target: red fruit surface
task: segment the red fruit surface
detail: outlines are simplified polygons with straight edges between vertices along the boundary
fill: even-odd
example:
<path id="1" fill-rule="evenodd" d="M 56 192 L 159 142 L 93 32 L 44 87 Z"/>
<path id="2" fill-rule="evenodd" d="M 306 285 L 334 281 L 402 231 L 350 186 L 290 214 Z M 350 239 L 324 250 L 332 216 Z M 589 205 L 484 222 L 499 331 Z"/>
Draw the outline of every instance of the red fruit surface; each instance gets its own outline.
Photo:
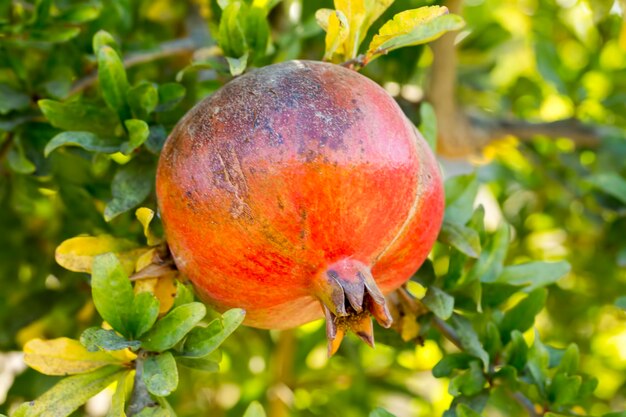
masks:
<path id="1" fill-rule="evenodd" d="M 323 317 L 325 309 L 329 318 L 368 311 L 388 326 L 376 286 L 385 294 L 399 287 L 420 267 L 436 239 L 443 217 L 443 190 L 437 163 L 424 139 L 385 90 L 361 74 L 337 65 L 308 61 L 293 61 L 260 68 L 235 79 L 193 108 L 178 124 L 163 147 L 157 174 L 157 196 L 168 242 L 178 268 L 192 281 L 201 297 L 219 310 L 235 307 L 245 308 L 247 325 L 264 328 L 289 328 Z"/>

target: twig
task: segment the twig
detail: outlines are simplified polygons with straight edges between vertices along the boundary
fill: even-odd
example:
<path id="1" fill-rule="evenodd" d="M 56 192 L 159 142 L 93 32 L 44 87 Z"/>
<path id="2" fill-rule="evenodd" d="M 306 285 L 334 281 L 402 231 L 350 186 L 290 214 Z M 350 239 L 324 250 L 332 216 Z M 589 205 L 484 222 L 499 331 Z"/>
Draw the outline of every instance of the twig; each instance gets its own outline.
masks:
<path id="1" fill-rule="evenodd" d="M 154 50 L 141 52 L 130 54 L 124 59 L 123 63 L 125 68 L 129 68 L 141 64 L 164 58 L 191 53 L 198 47 L 192 38 L 182 38 L 160 44 L 158 48 Z M 67 95 L 68 97 L 87 89 L 95 83 L 97 79 L 97 70 L 93 72 L 75 82 Z"/>
<path id="2" fill-rule="evenodd" d="M 463 350 L 460 339 L 453 328 L 447 324 L 444 320 L 434 316 L 432 320 L 434 327 L 440 331 L 443 336 L 461 350 Z M 540 417 L 541 415 L 536 412 L 533 402 L 520 392 L 510 392 L 511 397 L 523 407 L 528 413 L 529 417 Z"/>
<path id="3" fill-rule="evenodd" d="M 432 322 L 435 328 L 440 331 L 443 336 L 451 342 L 458 348 L 463 351 L 463 348 L 460 339 L 452 327 L 448 325 L 445 321 L 439 318 L 440 317 L 433 316 Z"/>
<path id="4" fill-rule="evenodd" d="M 538 413 L 537 414 L 534 404 L 526 397 L 521 393 L 518 392 L 511 393 L 511 397 L 527 411 L 529 417 L 539 417 L 542 415 Z"/>
<path id="5" fill-rule="evenodd" d="M 534 123 L 516 119 L 512 120 L 493 119 L 482 115 L 478 116 L 468 114 L 456 101 L 457 70 L 456 33 L 449 33 L 432 43 L 433 57 L 426 97 L 435 109 L 439 133 L 438 154 L 449 157 L 465 157 L 479 152 L 490 143 L 509 135 L 515 136 L 523 141 L 529 141 L 539 134 L 553 138 L 564 137 L 571 139 L 578 146 L 595 147 L 600 144 L 603 136 L 610 132 L 611 128 L 604 126 L 592 126 L 584 124 L 579 119 L 567 119 L 554 122 Z M 461 13 L 462 0 L 447 0 L 446 5 L 451 13 Z"/>
<path id="6" fill-rule="evenodd" d="M 152 398 L 143 380 L 143 365 L 145 358 L 145 351 L 140 350 L 135 361 L 135 367 L 136 371 L 134 379 L 134 384 L 133 389 L 128 407 L 125 413 L 130 417 L 137 414 L 148 407 L 154 407 L 157 403 Z"/>

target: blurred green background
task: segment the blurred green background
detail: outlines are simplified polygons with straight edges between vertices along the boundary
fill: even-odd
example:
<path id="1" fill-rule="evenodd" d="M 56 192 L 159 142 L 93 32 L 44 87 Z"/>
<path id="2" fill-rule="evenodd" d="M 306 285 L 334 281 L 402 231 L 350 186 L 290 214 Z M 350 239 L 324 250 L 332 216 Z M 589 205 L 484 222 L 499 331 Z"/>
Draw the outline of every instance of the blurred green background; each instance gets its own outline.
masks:
<path id="1" fill-rule="evenodd" d="M 545 344 L 562 349 L 575 342 L 580 348 L 582 372 L 596 376 L 599 384 L 592 397 L 571 410 L 582 414 L 597 415 L 626 409 L 626 316 L 616 301 L 626 290 L 626 35 L 623 0 L 468 0 L 447 5 L 465 18 L 466 27 L 451 37 L 456 51 L 439 44 L 399 49 L 361 70 L 395 96 L 408 117 L 419 126 L 423 100 L 434 103 L 440 123 L 439 151 L 446 177 L 475 172 L 480 184 L 475 204 L 484 205 L 486 231 L 494 231 L 502 220 L 513 225 L 507 264 L 537 260 L 567 260 L 573 269 L 550 288 L 546 306 L 534 323 Z M 187 109 L 230 79 L 213 64 L 220 11 L 218 3 L 200 0 L 37 1 L 1 0 L 0 9 L 0 352 L 0 412 L 6 413 L 17 404 L 37 397 L 57 380 L 21 366 L 18 351 L 31 338 L 77 337 L 83 329 L 100 322 L 92 304 L 87 275 L 65 271 L 54 262 L 54 248 L 66 239 L 83 233 L 93 235 L 106 233 L 141 241 L 142 228 L 129 211 L 106 223 L 103 214 L 118 165 L 128 161 L 75 148 L 58 150 L 45 159 L 42 151 L 49 140 L 66 127 L 50 125 L 36 104 L 43 98 L 103 105 L 95 81 L 88 76 L 97 68 L 91 42 L 97 30 L 108 30 L 118 41 L 127 66 L 129 84 L 158 83 L 160 106 L 149 116 L 150 139 L 139 159 L 147 171 L 154 165 L 163 138 Z M 182 369 L 180 388 L 170 399 L 179 416 L 241 416 L 251 400 L 261 400 L 270 416 L 364 416 L 379 405 L 401 416 L 440 416 L 450 405 L 449 378 L 435 378 L 430 370 L 453 346 L 439 337 L 426 337 L 425 344 L 405 343 L 378 328 L 375 351 L 349 337 L 336 357 L 327 360 L 323 323 L 316 322 L 291 331 L 280 332 L 241 328 L 225 343 L 221 372 L 210 374 Z M 324 33 L 315 21 L 315 10 L 333 5 L 328 1 L 283 0 L 270 12 L 271 45 L 254 59 L 254 67 L 291 59 L 321 59 L 324 54 Z M 507 405 L 505 397 L 493 396 L 484 413 L 490 416 L 525 415 L 523 409 Z M 423 1 L 397 0 L 367 35 L 399 11 L 430 4 Z M 451 96 L 463 128 L 452 130 L 442 109 Z M 79 414 L 94 416 L 106 415 L 106 396 L 91 401 Z M 457 77 L 450 97 L 436 96 L 450 79 L 431 72 L 448 70 Z M 449 258 L 435 254 L 435 272 L 446 271 Z M 149 188 L 144 206 L 156 206 Z"/>

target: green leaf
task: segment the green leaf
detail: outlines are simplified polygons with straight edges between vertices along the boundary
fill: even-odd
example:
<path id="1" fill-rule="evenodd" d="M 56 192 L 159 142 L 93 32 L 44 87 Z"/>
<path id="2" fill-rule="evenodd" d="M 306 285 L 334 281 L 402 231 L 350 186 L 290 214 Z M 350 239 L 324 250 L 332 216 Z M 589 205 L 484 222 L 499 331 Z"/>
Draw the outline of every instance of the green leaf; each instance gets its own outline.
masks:
<path id="1" fill-rule="evenodd" d="M 29 106 L 30 100 L 28 95 L 12 87 L 7 84 L 0 84 L 0 114 L 5 115 L 12 111 L 17 110 L 21 110 L 25 109 Z"/>
<path id="2" fill-rule="evenodd" d="M 175 360 L 171 352 L 165 352 L 158 355 L 151 356 L 143 363 L 143 372 L 142 377 L 148 391 L 153 395 L 163 397 L 170 395 L 178 387 L 178 374 Z"/>
<path id="3" fill-rule="evenodd" d="M 540 339 L 538 332 L 535 330 L 535 339 L 532 347 L 528 352 L 527 367 L 535 383 L 539 389 L 540 395 L 545 396 L 546 392 L 546 386 L 549 363 L 549 353 L 547 349 Z"/>
<path id="4" fill-rule="evenodd" d="M 248 57 L 248 53 L 246 53 L 238 58 L 228 57 L 227 55 L 226 59 L 228 63 L 230 72 L 232 76 L 237 76 L 242 74 L 245 70 L 247 66 Z"/>
<path id="5" fill-rule="evenodd" d="M 171 348 L 183 339 L 206 314 L 206 308 L 202 303 L 196 302 L 179 306 L 170 311 L 167 315 L 160 319 L 150 331 L 142 337 L 142 344 L 143 348 L 149 351 L 161 352 Z"/>
<path id="6" fill-rule="evenodd" d="M 435 152 L 437 148 L 437 137 L 438 131 L 436 115 L 434 108 L 430 103 L 426 102 L 422 102 L 420 106 L 420 121 L 419 130 L 428 144 L 433 152 Z"/>
<path id="7" fill-rule="evenodd" d="M 131 374 L 130 370 L 121 374 L 117 381 L 116 389 L 112 397 L 111 404 L 107 417 L 126 417 L 125 408 L 126 400 L 130 390 L 132 389 L 133 382 L 129 377 Z"/>
<path id="8" fill-rule="evenodd" d="M 459 404 L 456 409 L 458 417 L 481 417 L 481 414 L 475 411 L 471 408 L 465 404 Z"/>
<path id="9" fill-rule="evenodd" d="M 130 88 L 127 98 L 133 115 L 137 119 L 142 119 L 146 120 L 149 116 L 157 107 L 159 100 L 158 90 L 153 83 L 144 82 Z"/>
<path id="10" fill-rule="evenodd" d="M 155 110 L 159 112 L 167 111 L 172 109 L 179 103 L 183 100 L 186 94 L 186 90 L 185 87 L 178 83 L 166 83 L 159 86 L 158 90 L 159 104 Z"/>
<path id="11" fill-rule="evenodd" d="M 115 366 L 107 366 L 86 374 L 71 376 L 63 379 L 37 399 L 28 403 L 23 414 L 26 417 L 64 417 L 70 415 L 88 400 L 103 390 L 126 372 L 126 369 Z"/>
<path id="12" fill-rule="evenodd" d="M 145 200 L 152 191 L 154 178 L 153 173 L 153 168 L 145 165 L 139 162 L 134 161 L 120 168 L 114 177 L 111 185 L 113 199 L 107 203 L 104 212 L 105 221 L 109 221 L 121 214 L 138 206 Z"/>
<path id="13" fill-rule="evenodd" d="M 515 330 L 510 333 L 510 343 L 507 347 L 504 353 L 507 363 L 515 368 L 519 371 L 523 371 L 526 365 L 528 358 L 528 347 L 522 335 L 519 331 Z"/>
<path id="14" fill-rule="evenodd" d="M 444 221 L 438 239 L 442 242 L 455 248 L 469 257 L 476 258 L 480 255 L 481 250 L 480 239 L 478 232 L 466 226 L 448 221 Z"/>
<path id="15" fill-rule="evenodd" d="M 559 262 L 533 262 L 509 266 L 505 267 L 502 272 L 498 277 L 496 281 L 506 283 L 513 285 L 526 285 L 525 291 L 531 291 L 541 287 L 555 283 L 569 272 L 571 268 L 568 262 L 561 261 Z"/>
<path id="16" fill-rule="evenodd" d="M 158 300 L 151 292 L 139 292 L 134 298 L 131 312 L 129 317 L 128 324 L 129 331 L 135 338 L 139 338 L 152 328 L 158 317 L 160 304 Z"/>
<path id="17" fill-rule="evenodd" d="M 241 309 L 231 309 L 222 314 L 222 318 L 213 320 L 207 327 L 196 327 L 190 332 L 185 342 L 183 355 L 193 357 L 202 357 L 207 355 L 219 347 L 234 331 L 243 321 L 245 317 L 245 311 Z"/>
<path id="18" fill-rule="evenodd" d="M 460 29 L 464 26 L 464 21 L 460 16 L 448 13 L 448 8 L 441 6 L 429 6 L 411 10 L 407 10 L 397 14 L 382 26 L 372 40 L 366 54 L 368 62 L 381 55 L 402 47 L 423 44 L 435 40 L 447 32 Z"/>
<path id="19" fill-rule="evenodd" d="M 479 183 L 475 174 L 456 176 L 449 179 L 445 182 L 445 220 L 453 223 L 465 225 L 472 217 L 473 213 L 473 204 L 479 188 Z"/>
<path id="20" fill-rule="evenodd" d="M 490 321 L 485 325 L 483 345 L 484 349 L 489 353 L 490 358 L 496 358 L 502 349 L 502 343 L 500 334 L 498 329 L 495 323 Z"/>
<path id="21" fill-rule="evenodd" d="M 369 417 L 396 417 L 395 415 L 382 408 L 376 408 L 376 409 L 372 411 L 369 415 Z"/>
<path id="22" fill-rule="evenodd" d="M 119 54 L 120 54 L 119 46 L 117 42 L 111 34 L 103 30 L 99 30 L 93 37 L 92 42 L 92 48 L 95 55 L 98 56 L 100 51 L 103 46 L 107 46 L 111 48 Z"/>
<path id="23" fill-rule="evenodd" d="M 68 131 L 56 135 L 49 141 L 44 150 L 44 154 L 46 157 L 52 152 L 60 147 L 69 146 L 76 146 L 91 152 L 99 152 L 111 154 L 119 151 L 120 146 L 118 141 L 116 139 L 102 138 L 90 132 L 80 132 Z"/>
<path id="24" fill-rule="evenodd" d="M 7 161 L 10 168 L 15 172 L 22 174 L 30 174 L 35 172 L 36 168 L 34 164 L 27 158 L 22 142 L 21 136 L 16 136 L 14 140 L 13 145 L 9 150 L 7 157 Z"/>
<path id="25" fill-rule="evenodd" d="M 191 285 L 187 285 L 180 281 L 176 281 L 176 295 L 174 301 L 173 308 L 186 304 L 190 303 L 194 301 L 194 296 L 192 288 L 191 290 Z"/>
<path id="26" fill-rule="evenodd" d="M 476 333 L 468 319 L 458 315 L 453 315 L 451 318 L 451 323 L 456 332 L 462 347 L 467 353 L 479 358 L 483 363 L 486 370 L 489 363 L 489 356 L 481 344 Z"/>
<path id="27" fill-rule="evenodd" d="M 516 330 L 523 332 L 531 328 L 534 323 L 535 317 L 543 308 L 545 304 L 547 296 L 547 290 L 544 288 L 540 288 L 533 291 L 525 298 L 512 308 L 506 312 L 499 327 L 502 335 L 503 342 L 507 344 L 511 331 Z"/>
<path id="28" fill-rule="evenodd" d="M 421 300 L 426 306 L 431 311 L 438 317 L 444 320 L 450 318 L 453 312 L 454 302 L 454 298 L 439 288 L 434 286 L 429 287 L 425 295 Z"/>
<path id="29" fill-rule="evenodd" d="M 606 414 L 602 415 L 602 417 L 626 417 L 626 411 L 619 411 L 617 412 L 613 412 Z"/>
<path id="30" fill-rule="evenodd" d="M 562 373 L 557 373 L 554 377 L 550 386 L 549 397 L 555 406 L 561 406 L 575 403 L 582 383 L 582 379 L 581 376 L 568 376 Z"/>
<path id="31" fill-rule="evenodd" d="M 245 15 L 244 31 L 246 42 L 250 55 L 256 57 L 261 57 L 265 56 L 269 45 L 270 35 L 270 27 L 267 18 L 267 11 L 262 7 L 258 7 L 253 5 Z"/>
<path id="32" fill-rule="evenodd" d="M 437 378 L 445 377 L 449 377 L 455 369 L 468 369 L 470 362 L 475 361 L 475 358 L 466 353 L 461 352 L 459 353 L 454 353 L 446 354 L 435 366 L 432 371 L 433 375 Z"/>
<path id="33" fill-rule="evenodd" d="M 95 256 L 93 263 L 91 284 L 93 300 L 96 308 L 104 320 L 108 322 L 113 329 L 126 336 L 130 336 L 128 329 L 128 318 L 130 314 L 134 297 L 132 286 L 121 264 L 116 256 L 112 253 Z"/>
<path id="34" fill-rule="evenodd" d="M 97 56 L 98 58 L 98 78 L 102 95 L 109 108 L 117 113 L 121 121 L 130 118 L 130 110 L 126 99 L 129 86 L 124 66 L 118 54 L 114 49 L 107 45 L 100 46 Z"/>
<path id="35" fill-rule="evenodd" d="M 220 368 L 219 367 L 219 363 L 221 359 L 221 353 L 218 349 L 211 354 L 203 357 L 190 357 L 180 356 L 176 358 L 177 364 L 193 369 L 206 372 L 218 372 Z"/>
<path id="36" fill-rule="evenodd" d="M 89 352 L 96 352 L 101 350 L 108 351 L 114 351 L 128 348 L 135 349 L 139 348 L 141 344 L 139 341 L 127 340 L 112 330 L 107 330 L 97 327 L 92 327 L 87 329 L 81 334 L 80 339 L 81 344 L 86 347 Z"/>
<path id="37" fill-rule="evenodd" d="M 86 131 L 105 136 L 111 136 L 115 129 L 118 123 L 118 118 L 116 114 L 106 107 L 93 105 L 79 101 L 70 102 L 64 103 L 52 100 L 44 99 L 38 101 L 38 105 L 46 117 L 52 125 L 60 129 L 71 131 Z"/>
<path id="38" fill-rule="evenodd" d="M 266 417 L 266 414 L 261 404 L 256 401 L 253 401 L 246 410 L 243 416 L 244 417 Z"/>
<path id="39" fill-rule="evenodd" d="M 124 123 L 128 131 L 129 141 L 122 144 L 121 148 L 122 152 L 128 155 L 144 143 L 148 139 L 150 132 L 148 124 L 142 120 L 136 119 L 127 119 Z"/>
<path id="40" fill-rule="evenodd" d="M 80 24 L 92 21 L 98 18 L 100 14 L 102 9 L 102 5 L 98 3 L 89 3 L 85 4 L 78 4 L 65 11 L 59 18 L 59 21 L 66 23 L 73 24 Z"/>
<path id="41" fill-rule="evenodd" d="M 617 174 L 615 173 L 603 173 L 599 174 L 595 174 L 589 178 L 590 183 L 605 193 L 610 195 L 622 202 L 624 204 L 626 204 L 626 180 Z"/>
<path id="42" fill-rule="evenodd" d="M 218 38 L 218 42 L 225 56 L 236 57 L 240 57 L 248 52 L 244 30 L 242 26 L 240 14 L 245 14 L 246 5 L 242 2 L 237 1 L 231 3 L 223 10 L 219 25 Z"/>
<path id="43" fill-rule="evenodd" d="M 480 365 L 478 361 L 471 361 L 469 370 L 468 370 L 457 376 L 450 381 L 449 389 L 449 393 L 454 396 L 462 395 L 471 396 L 478 394 L 483 388 L 485 386 L 486 380 Z"/>
<path id="44" fill-rule="evenodd" d="M 558 367 L 558 372 L 562 372 L 571 375 L 575 374 L 578 370 L 580 359 L 580 354 L 579 349 L 577 345 L 572 343 L 568 347 L 562 357 L 560 363 Z"/>
<path id="45" fill-rule="evenodd" d="M 510 226 L 506 223 L 502 223 L 494 234 L 490 238 L 486 245 L 484 245 L 482 251 L 478 260 L 469 271 L 464 281 L 472 281 L 477 280 L 488 283 L 495 282 L 500 275 L 503 269 L 503 264 L 508 251 L 510 236 Z"/>

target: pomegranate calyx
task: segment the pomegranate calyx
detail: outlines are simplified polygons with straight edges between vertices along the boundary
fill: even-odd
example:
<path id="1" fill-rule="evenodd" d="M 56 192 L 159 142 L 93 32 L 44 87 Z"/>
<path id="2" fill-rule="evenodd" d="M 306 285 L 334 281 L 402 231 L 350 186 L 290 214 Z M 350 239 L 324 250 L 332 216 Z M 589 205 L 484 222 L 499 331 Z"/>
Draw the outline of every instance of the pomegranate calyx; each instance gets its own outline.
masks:
<path id="1" fill-rule="evenodd" d="M 346 332 L 351 331 L 369 345 L 374 347 L 374 340 L 371 316 L 375 318 L 380 325 L 386 328 L 390 327 L 393 321 L 386 305 L 384 296 L 378 288 L 369 268 L 361 262 L 350 259 L 343 259 L 329 266 L 323 273 L 318 281 L 319 285 L 318 294 L 326 319 L 326 331 L 328 342 L 328 355 L 331 356 L 337 351 Z"/>

